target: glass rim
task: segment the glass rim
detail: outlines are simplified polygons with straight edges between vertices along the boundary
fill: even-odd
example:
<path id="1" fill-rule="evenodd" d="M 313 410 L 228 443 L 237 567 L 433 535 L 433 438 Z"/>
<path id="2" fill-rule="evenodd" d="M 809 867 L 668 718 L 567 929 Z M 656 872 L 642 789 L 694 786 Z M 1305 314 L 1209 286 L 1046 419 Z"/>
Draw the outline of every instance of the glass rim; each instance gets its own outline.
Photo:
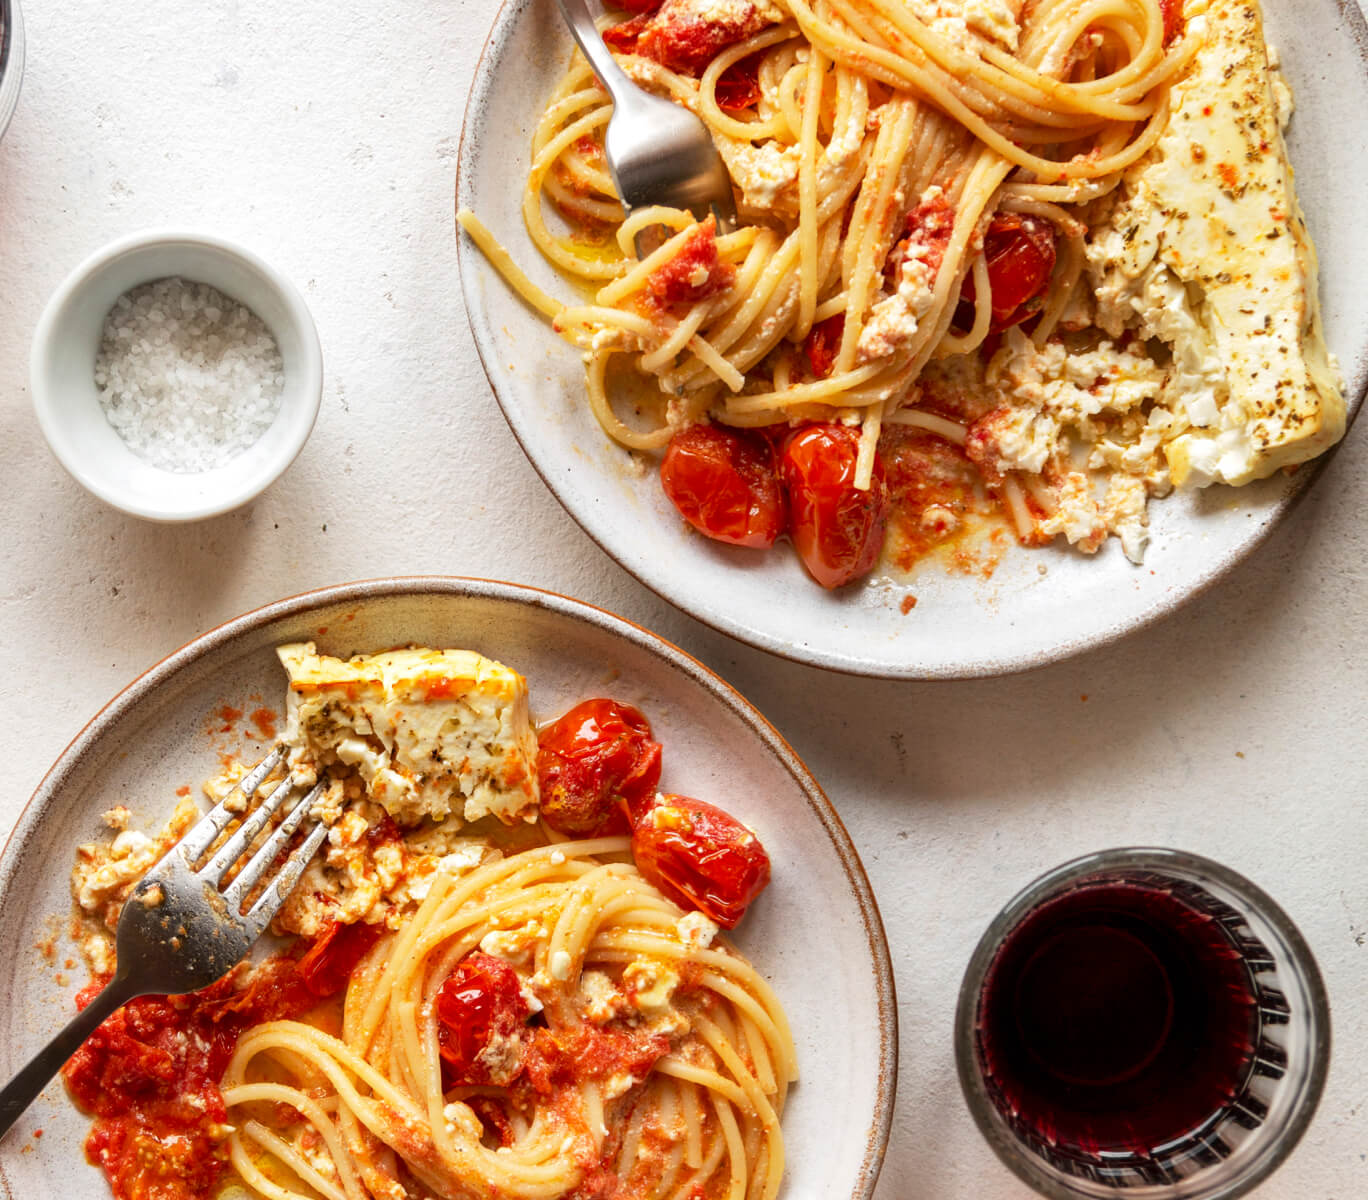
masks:
<path id="1" fill-rule="evenodd" d="M 1202 855 L 1163 847 L 1127 846 L 1092 852 L 1067 861 L 1035 878 L 1015 893 L 991 920 L 971 954 L 958 992 L 953 1039 L 957 1073 L 964 1099 L 980 1132 L 999 1158 L 1020 1180 L 1050 1200 L 1074 1200 L 1091 1195 L 1185 1197 L 1195 1200 L 1234 1200 L 1256 1187 L 1281 1165 L 1299 1144 L 1319 1105 L 1328 1072 L 1331 1041 L 1330 1006 L 1322 975 L 1307 942 L 1287 913 L 1265 891 L 1239 873 Z M 1064 1185 L 1057 1176 L 1047 1171 L 1013 1134 L 987 1094 L 977 1062 L 975 1031 L 978 1002 L 990 964 L 1007 936 L 1035 906 L 1074 880 L 1130 869 L 1147 869 L 1179 875 L 1198 873 L 1229 890 L 1270 926 L 1283 943 L 1305 993 L 1312 1034 L 1309 1066 L 1284 1124 L 1275 1134 L 1275 1140 L 1237 1178 L 1211 1192 L 1192 1188 L 1195 1178 L 1169 1184 L 1090 1191 Z"/>

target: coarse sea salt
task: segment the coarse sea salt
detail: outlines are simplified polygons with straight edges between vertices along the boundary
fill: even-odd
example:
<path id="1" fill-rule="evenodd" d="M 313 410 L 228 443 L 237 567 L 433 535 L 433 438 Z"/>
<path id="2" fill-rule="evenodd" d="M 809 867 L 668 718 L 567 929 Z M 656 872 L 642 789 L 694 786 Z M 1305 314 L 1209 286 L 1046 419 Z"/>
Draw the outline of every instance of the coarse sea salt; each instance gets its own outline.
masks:
<path id="1" fill-rule="evenodd" d="M 171 277 L 138 286 L 120 297 L 105 319 L 94 377 L 103 410 L 111 425 L 136 454 L 162 469 L 184 473 L 203 471 L 227 463 L 261 438 L 279 412 L 284 380 L 282 355 L 273 334 L 252 310 L 207 284 Z"/>

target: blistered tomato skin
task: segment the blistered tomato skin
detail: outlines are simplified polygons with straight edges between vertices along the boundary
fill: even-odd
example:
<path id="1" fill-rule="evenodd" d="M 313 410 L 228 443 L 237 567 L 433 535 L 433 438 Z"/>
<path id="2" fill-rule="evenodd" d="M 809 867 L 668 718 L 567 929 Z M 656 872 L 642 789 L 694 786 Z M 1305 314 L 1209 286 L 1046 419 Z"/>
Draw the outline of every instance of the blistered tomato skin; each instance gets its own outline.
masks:
<path id="1" fill-rule="evenodd" d="M 470 1086 L 494 1083 L 505 1087 L 522 1069 L 521 1064 L 505 1065 L 498 1079 L 493 1078 L 482 1056 L 492 1038 L 518 1038 L 531 1012 L 515 970 L 504 960 L 476 951 L 462 959 L 438 991 L 434 1004 L 438 1025 L 439 1050 L 449 1082 L 455 1086 Z"/>
<path id="2" fill-rule="evenodd" d="M 631 851 L 643 876 L 679 906 L 698 910 L 723 928 L 733 929 L 753 900 L 769 883 L 771 871 L 769 856 L 754 833 L 725 811 L 703 801 L 679 795 L 663 795 L 635 821 Z"/>
<path id="3" fill-rule="evenodd" d="M 603 697 L 580 703 L 540 731 L 537 764 L 542 819 L 557 832 L 576 837 L 623 836 L 630 832 L 630 813 L 650 801 L 658 787 L 661 771 L 661 746 L 653 740 L 651 727 L 646 717 L 635 707 Z"/>
<path id="4" fill-rule="evenodd" d="M 733 545 L 756 548 L 770 547 L 787 526 L 787 507 L 769 444 L 761 437 L 702 423 L 683 430 L 673 437 L 661 463 L 661 479 L 664 492 L 690 526 L 712 539 Z"/>
<path id="5" fill-rule="evenodd" d="M 1039 299 L 1046 290 L 1056 261 L 1056 233 L 1053 225 L 1042 218 L 1011 213 L 994 214 L 984 239 L 984 251 L 992 297 L 992 315 L 988 331 L 998 332 L 1026 320 L 1039 311 Z M 975 299 L 976 293 L 971 274 L 962 285 L 961 297 L 966 307 Z M 972 323 L 972 310 L 957 314 L 957 321 Z"/>
<path id="6" fill-rule="evenodd" d="M 883 465 L 876 457 L 870 489 L 858 490 L 854 484 L 860 434 L 847 426 L 816 423 L 792 433 L 783 444 L 780 467 L 789 502 L 789 527 L 794 546 L 806 570 L 823 588 L 839 588 L 869 573 L 878 560 L 888 516 L 889 502 Z"/>
<path id="7" fill-rule="evenodd" d="M 314 942 L 297 963 L 296 972 L 312 994 L 321 998 L 333 995 L 345 988 L 351 975 L 384 931 L 382 926 L 361 923 L 347 924 L 333 922 Z"/>
<path id="8" fill-rule="evenodd" d="M 845 320 L 845 313 L 839 313 L 813 325 L 804 344 L 804 351 L 815 379 L 827 378 L 832 373 L 843 336 Z"/>

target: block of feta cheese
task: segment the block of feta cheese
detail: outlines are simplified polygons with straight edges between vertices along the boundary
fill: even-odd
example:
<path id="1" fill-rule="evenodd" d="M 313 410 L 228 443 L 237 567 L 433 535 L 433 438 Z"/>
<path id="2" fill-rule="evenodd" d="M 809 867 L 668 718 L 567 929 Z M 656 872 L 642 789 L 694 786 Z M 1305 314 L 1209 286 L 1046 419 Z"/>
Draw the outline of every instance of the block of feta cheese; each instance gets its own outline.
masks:
<path id="1" fill-rule="evenodd" d="M 536 737 L 529 718 L 526 681 L 516 671 L 471 651 L 406 648 L 343 660 L 317 653 L 312 642 L 280 646 L 277 652 L 289 678 L 285 739 L 297 756 L 321 768 L 338 761 L 355 767 L 372 799 L 383 806 L 400 826 L 413 826 L 426 817 L 440 822 L 452 816 L 472 822 L 491 813 L 505 823 L 534 820 L 537 812 Z"/>
<path id="2" fill-rule="evenodd" d="M 1246 0 L 1190 0 L 1184 9 L 1190 28 L 1204 37 L 1194 63 L 1172 90 L 1173 116 L 1155 147 L 1129 169 L 1103 222 L 1094 225 L 1086 252 L 1098 302 L 1098 322 L 1115 338 L 1127 329 L 1168 344 L 1173 354 L 1174 387 L 1166 404 L 1175 418 L 1163 448 L 1174 485 L 1242 484 L 1319 455 L 1343 435 L 1346 411 L 1338 370 L 1324 343 L 1318 307 L 1316 258 L 1294 189 L 1280 122 L 1281 83 L 1271 71 L 1259 8 Z"/>

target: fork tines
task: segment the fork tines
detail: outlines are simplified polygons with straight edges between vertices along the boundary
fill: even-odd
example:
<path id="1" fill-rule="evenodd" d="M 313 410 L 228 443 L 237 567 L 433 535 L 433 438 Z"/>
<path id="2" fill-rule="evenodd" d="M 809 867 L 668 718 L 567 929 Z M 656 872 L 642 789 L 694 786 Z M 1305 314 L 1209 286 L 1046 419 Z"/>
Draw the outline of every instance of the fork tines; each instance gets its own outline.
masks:
<path id="1" fill-rule="evenodd" d="M 284 760 L 287 748 L 278 744 L 235 788 L 186 833 L 177 846 L 187 868 L 218 890 L 235 916 L 311 815 L 312 808 L 328 782 L 323 778 L 293 804 L 278 825 L 248 859 L 226 887 L 220 885 L 297 790 L 290 774 L 275 784 L 254 808 L 250 803 L 266 779 Z M 328 833 L 327 826 L 315 820 L 302 844 L 290 855 L 275 880 L 247 914 L 249 918 L 273 916 Z M 238 817 L 242 823 L 215 849 L 215 843 Z M 213 854 L 196 870 L 196 862 L 213 847 Z"/>

